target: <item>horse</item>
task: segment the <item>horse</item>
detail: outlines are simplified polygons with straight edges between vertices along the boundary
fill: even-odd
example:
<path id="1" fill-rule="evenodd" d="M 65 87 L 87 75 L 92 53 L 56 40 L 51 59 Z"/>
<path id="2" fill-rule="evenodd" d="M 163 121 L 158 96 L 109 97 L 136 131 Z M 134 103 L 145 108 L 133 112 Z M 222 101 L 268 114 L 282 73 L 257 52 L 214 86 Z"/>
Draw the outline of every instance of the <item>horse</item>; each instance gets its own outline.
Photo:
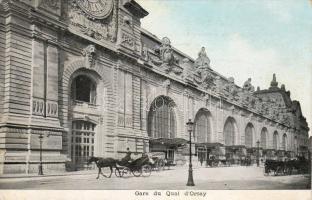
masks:
<path id="1" fill-rule="evenodd" d="M 113 167 L 115 167 L 120 175 L 119 167 L 118 169 L 117 164 L 118 161 L 112 158 L 107 158 L 95 157 L 91 156 L 93 157 L 90 157 L 87 164 L 89 165 L 90 164 L 93 162 L 95 162 L 97 167 L 98 167 L 98 175 L 96 179 L 99 179 L 100 174 L 107 178 L 111 178 L 112 173 L 113 171 Z M 105 167 L 109 167 L 111 172 L 109 176 L 104 175 L 101 169 Z"/>
<path id="2" fill-rule="evenodd" d="M 266 160 L 265 163 L 265 173 L 268 174 L 272 171 L 274 172 L 274 175 L 277 175 L 279 171 L 280 172 L 284 174 L 285 172 L 286 167 L 285 162 L 281 161 L 273 160 Z"/>

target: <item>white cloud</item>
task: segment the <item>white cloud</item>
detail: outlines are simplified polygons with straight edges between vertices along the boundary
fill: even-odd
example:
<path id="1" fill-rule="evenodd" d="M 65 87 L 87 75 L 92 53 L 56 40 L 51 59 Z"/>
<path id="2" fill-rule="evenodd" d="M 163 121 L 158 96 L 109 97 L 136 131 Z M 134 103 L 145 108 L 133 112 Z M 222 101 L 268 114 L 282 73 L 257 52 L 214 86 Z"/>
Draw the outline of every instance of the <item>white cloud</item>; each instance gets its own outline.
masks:
<path id="1" fill-rule="evenodd" d="M 301 104 L 303 114 L 307 119 L 308 124 L 312 126 L 312 104 L 311 106 L 312 96 L 311 86 L 312 80 L 312 68 L 311 63 L 304 63 L 294 62 L 295 56 L 285 59 L 280 52 L 270 47 L 260 49 L 252 45 L 252 41 L 250 41 L 238 34 L 234 34 L 229 38 L 226 47 L 221 49 L 220 48 L 210 52 L 210 57 L 212 61 L 212 68 L 223 75 L 228 77 L 232 75 L 235 79 L 235 83 L 241 86 L 250 76 L 252 79 L 252 83 L 255 87 L 260 85 L 262 89 L 267 89 L 269 86 L 272 79 L 272 74 L 276 72 L 279 85 L 285 84 L 287 90 L 290 90 L 292 100 L 298 100 Z M 296 66 L 290 66 L 296 63 Z"/>

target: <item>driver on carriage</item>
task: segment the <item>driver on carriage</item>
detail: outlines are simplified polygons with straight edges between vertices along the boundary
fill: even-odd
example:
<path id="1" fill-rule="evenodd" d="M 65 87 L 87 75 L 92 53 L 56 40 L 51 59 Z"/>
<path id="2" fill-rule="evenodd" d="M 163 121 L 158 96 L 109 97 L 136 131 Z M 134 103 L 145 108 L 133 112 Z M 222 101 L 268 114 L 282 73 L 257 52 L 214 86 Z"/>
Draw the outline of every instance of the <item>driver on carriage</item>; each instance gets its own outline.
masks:
<path id="1" fill-rule="evenodd" d="M 122 165 L 126 165 L 130 163 L 131 161 L 131 153 L 132 153 L 129 149 L 129 148 L 128 146 L 126 156 L 125 157 L 121 159 L 119 164 Z"/>

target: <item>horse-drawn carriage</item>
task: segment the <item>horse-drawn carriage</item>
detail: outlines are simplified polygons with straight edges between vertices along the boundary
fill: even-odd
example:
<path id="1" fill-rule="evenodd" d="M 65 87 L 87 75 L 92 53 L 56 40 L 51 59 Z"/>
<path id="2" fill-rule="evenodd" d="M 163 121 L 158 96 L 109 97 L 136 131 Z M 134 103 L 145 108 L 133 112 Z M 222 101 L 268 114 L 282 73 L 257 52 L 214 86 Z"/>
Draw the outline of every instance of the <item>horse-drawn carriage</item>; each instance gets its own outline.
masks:
<path id="1" fill-rule="evenodd" d="M 306 159 L 303 157 L 297 157 L 297 159 L 295 160 L 288 160 L 284 161 L 276 160 L 267 160 L 265 161 L 264 170 L 265 175 L 269 175 L 273 173 L 275 175 L 290 175 L 295 171 L 299 174 L 301 174 L 308 173 L 310 165 L 310 161 Z"/>
<path id="2" fill-rule="evenodd" d="M 118 177 L 127 177 L 131 175 L 132 173 L 135 177 L 139 177 L 142 176 L 147 177 L 151 175 L 152 168 L 150 158 L 147 156 L 149 155 L 145 155 L 132 161 L 124 162 L 125 163 L 119 162 L 117 162 L 117 166 L 115 170 L 115 175 Z"/>
<path id="3" fill-rule="evenodd" d="M 152 168 L 152 170 L 157 171 L 159 171 L 164 170 L 166 163 L 165 157 L 165 153 L 163 152 L 151 152 L 153 153 L 148 153 L 148 155 L 150 158 L 150 164 Z"/>
<path id="4" fill-rule="evenodd" d="M 113 168 L 115 168 L 115 175 L 118 177 L 126 177 L 131 175 L 132 174 L 136 177 L 142 176 L 146 177 L 151 175 L 152 168 L 150 158 L 146 155 L 141 155 L 143 156 L 134 160 L 122 159 L 121 160 L 110 158 L 105 158 L 93 157 L 89 158 L 88 163 L 88 165 L 93 162 L 95 163 L 98 168 L 98 174 L 97 178 L 98 180 L 100 174 L 101 174 L 105 177 L 110 178 L 113 172 Z M 102 168 L 105 169 L 109 167 L 110 171 L 106 171 L 105 170 L 103 174 Z"/>
<path id="5" fill-rule="evenodd" d="M 209 167 L 223 167 L 230 166 L 230 162 L 229 160 L 224 157 L 226 156 L 220 156 L 212 155 L 214 156 L 210 156 L 206 161 L 206 166 Z"/>

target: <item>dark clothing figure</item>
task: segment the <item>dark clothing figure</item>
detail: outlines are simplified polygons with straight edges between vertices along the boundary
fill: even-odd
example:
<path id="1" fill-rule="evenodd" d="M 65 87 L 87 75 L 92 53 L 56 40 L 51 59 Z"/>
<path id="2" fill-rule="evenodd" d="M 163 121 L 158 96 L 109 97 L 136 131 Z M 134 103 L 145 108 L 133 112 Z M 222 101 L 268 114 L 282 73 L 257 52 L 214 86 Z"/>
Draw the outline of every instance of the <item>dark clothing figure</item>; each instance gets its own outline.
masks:
<path id="1" fill-rule="evenodd" d="M 124 166 L 128 164 L 131 159 L 131 151 L 130 153 L 129 149 L 126 149 L 129 151 L 125 154 L 127 155 L 123 158 L 121 160 L 119 163 L 120 165 Z"/>
<path id="2" fill-rule="evenodd" d="M 202 155 L 200 157 L 200 163 L 202 167 L 203 161 L 204 159 Z"/>

